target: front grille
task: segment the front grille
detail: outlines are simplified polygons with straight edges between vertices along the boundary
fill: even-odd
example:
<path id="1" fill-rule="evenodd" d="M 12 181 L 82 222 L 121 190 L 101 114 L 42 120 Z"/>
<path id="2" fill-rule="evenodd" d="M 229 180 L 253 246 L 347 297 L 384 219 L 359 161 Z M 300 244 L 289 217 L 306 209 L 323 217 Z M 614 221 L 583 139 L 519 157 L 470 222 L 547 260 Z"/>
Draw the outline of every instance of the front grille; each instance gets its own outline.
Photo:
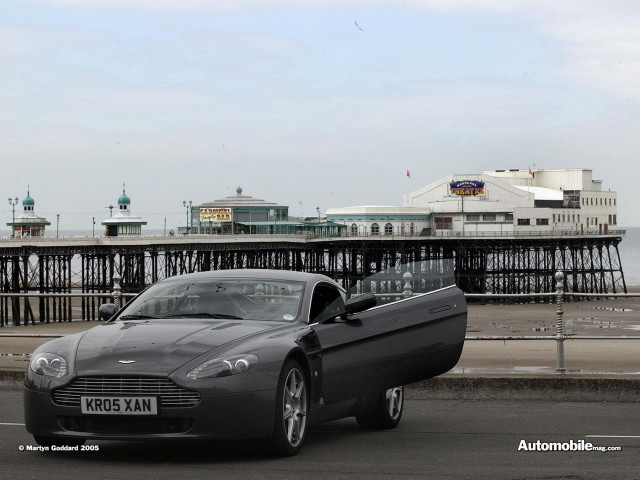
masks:
<path id="1" fill-rule="evenodd" d="M 80 377 L 67 386 L 54 390 L 52 394 L 54 403 L 63 406 L 80 406 L 81 402 L 80 398 L 85 395 L 96 396 L 159 396 L 161 406 L 165 408 L 188 407 L 194 407 L 200 403 L 200 394 L 180 387 L 168 379 L 164 378 L 142 377 Z"/>
<path id="2" fill-rule="evenodd" d="M 57 417 L 61 427 L 72 432 L 82 432 L 102 434 L 123 435 L 147 434 L 160 433 L 184 433 L 189 431 L 193 425 L 193 418 L 187 418 L 139 417 L 125 417 L 115 416 L 108 415 L 109 418 L 93 417 Z"/>
<path id="3" fill-rule="evenodd" d="M 108 418 L 85 416 L 60 416 L 58 420 L 62 428 L 69 431 L 78 432 L 84 432 L 96 434 L 128 435 L 141 434 L 169 434 L 184 433 L 190 430 L 194 424 L 193 419 L 189 418 L 138 417 L 107 416 Z"/>

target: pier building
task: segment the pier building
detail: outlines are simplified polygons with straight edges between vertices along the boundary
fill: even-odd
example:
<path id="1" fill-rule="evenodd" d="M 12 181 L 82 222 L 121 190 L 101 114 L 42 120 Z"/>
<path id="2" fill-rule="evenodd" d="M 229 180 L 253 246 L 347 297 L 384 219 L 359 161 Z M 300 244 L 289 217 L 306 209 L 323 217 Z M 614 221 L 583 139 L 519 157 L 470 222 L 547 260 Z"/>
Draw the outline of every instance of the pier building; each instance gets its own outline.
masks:
<path id="1" fill-rule="evenodd" d="M 193 206 L 185 204 L 187 208 L 187 226 L 178 228 L 178 234 L 199 235 L 232 235 L 236 234 L 265 235 L 306 235 L 327 237 L 328 236 L 341 236 L 345 228 L 342 224 L 337 224 L 320 217 L 296 218 L 290 218 L 288 212 L 289 207 L 243 194 L 242 187 L 237 187 L 235 195 Z"/>
<path id="2" fill-rule="evenodd" d="M 244 226 L 248 228 L 252 225 L 268 222 L 279 223 L 283 226 L 288 220 L 288 206 L 280 205 L 274 202 L 267 201 L 243 194 L 243 189 L 238 186 L 234 195 L 190 207 L 187 217 L 191 224 L 184 227 L 178 227 L 178 234 L 228 234 L 241 233 Z"/>
<path id="3" fill-rule="evenodd" d="M 479 174 L 453 174 L 439 179 L 420 189 L 405 195 L 403 204 L 407 206 L 430 208 L 432 215 L 432 234 L 437 236 L 458 235 L 553 234 L 559 232 L 606 232 L 617 227 L 617 192 L 602 190 L 602 180 L 593 180 L 591 169 L 539 170 L 530 170 L 515 169 L 486 171 Z"/>
<path id="4" fill-rule="evenodd" d="M 131 215 L 131 200 L 126 194 L 125 189 L 123 184 L 122 194 L 118 200 L 118 209 L 115 215 L 101 222 L 105 227 L 105 236 L 109 237 L 126 236 L 140 236 L 142 232 L 142 226 L 148 224 L 139 216 L 135 216 Z"/>
<path id="5" fill-rule="evenodd" d="M 375 206 L 356 206 L 352 207 L 331 208 L 326 211 L 326 217 L 328 221 L 344 225 L 344 234 L 351 236 L 387 236 L 391 235 L 400 236 L 419 236 L 430 235 L 432 230 L 431 212 L 430 208 L 420 207 Z"/>
<path id="6" fill-rule="evenodd" d="M 6 224 L 11 227 L 13 238 L 34 237 L 44 237 L 45 229 L 50 223 L 46 218 L 35 215 L 35 201 L 31 196 L 28 188 L 27 196 L 22 200 L 23 212 Z M 15 207 L 18 199 L 14 202 L 9 198 L 11 205 Z"/>

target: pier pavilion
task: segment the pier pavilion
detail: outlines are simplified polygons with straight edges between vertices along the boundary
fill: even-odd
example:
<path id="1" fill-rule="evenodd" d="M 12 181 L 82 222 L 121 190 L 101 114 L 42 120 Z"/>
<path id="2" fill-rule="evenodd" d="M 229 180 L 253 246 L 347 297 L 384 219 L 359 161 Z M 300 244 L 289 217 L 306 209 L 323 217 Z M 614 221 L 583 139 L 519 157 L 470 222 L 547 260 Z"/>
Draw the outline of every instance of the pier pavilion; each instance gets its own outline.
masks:
<path id="1" fill-rule="evenodd" d="M 124 186 L 123 187 L 122 194 L 118 200 L 118 209 L 116 214 L 107 219 L 103 220 L 101 224 L 105 226 L 105 236 L 109 237 L 126 236 L 140 236 L 142 231 L 142 226 L 148 224 L 139 216 L 135 216 L 131 215 L 131 200 L 126 194 Z"/>
<path id="2" fill-rule="evenodd" d="M 51 223 L 45 219 L 35 214 L 35 202 L 28 189 L 26 197 L 22 200 L 23 212 L 19 215 L 14 217 L 12 222 L 6 224 L 12 228 L 12 236 L 16 238 L 31 237 L 44 237 L 45 229 Z M 9 201 L 14 209 L 18 201 L 17 197 L 14 201 L 9 197 Z"/>

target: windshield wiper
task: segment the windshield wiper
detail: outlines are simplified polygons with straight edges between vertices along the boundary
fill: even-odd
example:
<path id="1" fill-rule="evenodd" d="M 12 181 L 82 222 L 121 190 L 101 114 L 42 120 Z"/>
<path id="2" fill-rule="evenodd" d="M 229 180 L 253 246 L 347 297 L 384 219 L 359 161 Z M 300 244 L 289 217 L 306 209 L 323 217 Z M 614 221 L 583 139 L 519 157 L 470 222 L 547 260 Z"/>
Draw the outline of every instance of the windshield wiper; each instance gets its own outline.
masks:
<path id="1" fill-rule="evenodd" d="M 118 320 L 129 320 L 148 319 L 156 319 L 159 317 L 148 316 L 150 315 L 137 314 L 133 314 L 131 315 L 125 315 L 118 318 Z"/>
<path id="2" fill-rule="evenodd" d="M 225 319 L 233 319 L 242 320 L 242 317 L 226 314 L 217 313 L 201 312 L 195 313 L 186 313 L 171 315 L 163 318 L 187 317 L 200 317 L 204 318 Z"/>

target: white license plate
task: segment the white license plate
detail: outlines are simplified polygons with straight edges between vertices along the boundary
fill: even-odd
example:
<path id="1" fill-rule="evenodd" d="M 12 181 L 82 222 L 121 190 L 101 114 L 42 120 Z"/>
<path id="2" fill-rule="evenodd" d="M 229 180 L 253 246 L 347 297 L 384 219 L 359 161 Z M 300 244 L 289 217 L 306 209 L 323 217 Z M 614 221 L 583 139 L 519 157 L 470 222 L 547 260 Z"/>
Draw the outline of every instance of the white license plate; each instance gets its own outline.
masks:
<path id="1" fill-rule="evenodd" d="M 88 396 L 81 396 L 81 408 L 83 414 L 118 415 L 157 415 L 158 411 L 156 397 L 110 397 Z"/>

